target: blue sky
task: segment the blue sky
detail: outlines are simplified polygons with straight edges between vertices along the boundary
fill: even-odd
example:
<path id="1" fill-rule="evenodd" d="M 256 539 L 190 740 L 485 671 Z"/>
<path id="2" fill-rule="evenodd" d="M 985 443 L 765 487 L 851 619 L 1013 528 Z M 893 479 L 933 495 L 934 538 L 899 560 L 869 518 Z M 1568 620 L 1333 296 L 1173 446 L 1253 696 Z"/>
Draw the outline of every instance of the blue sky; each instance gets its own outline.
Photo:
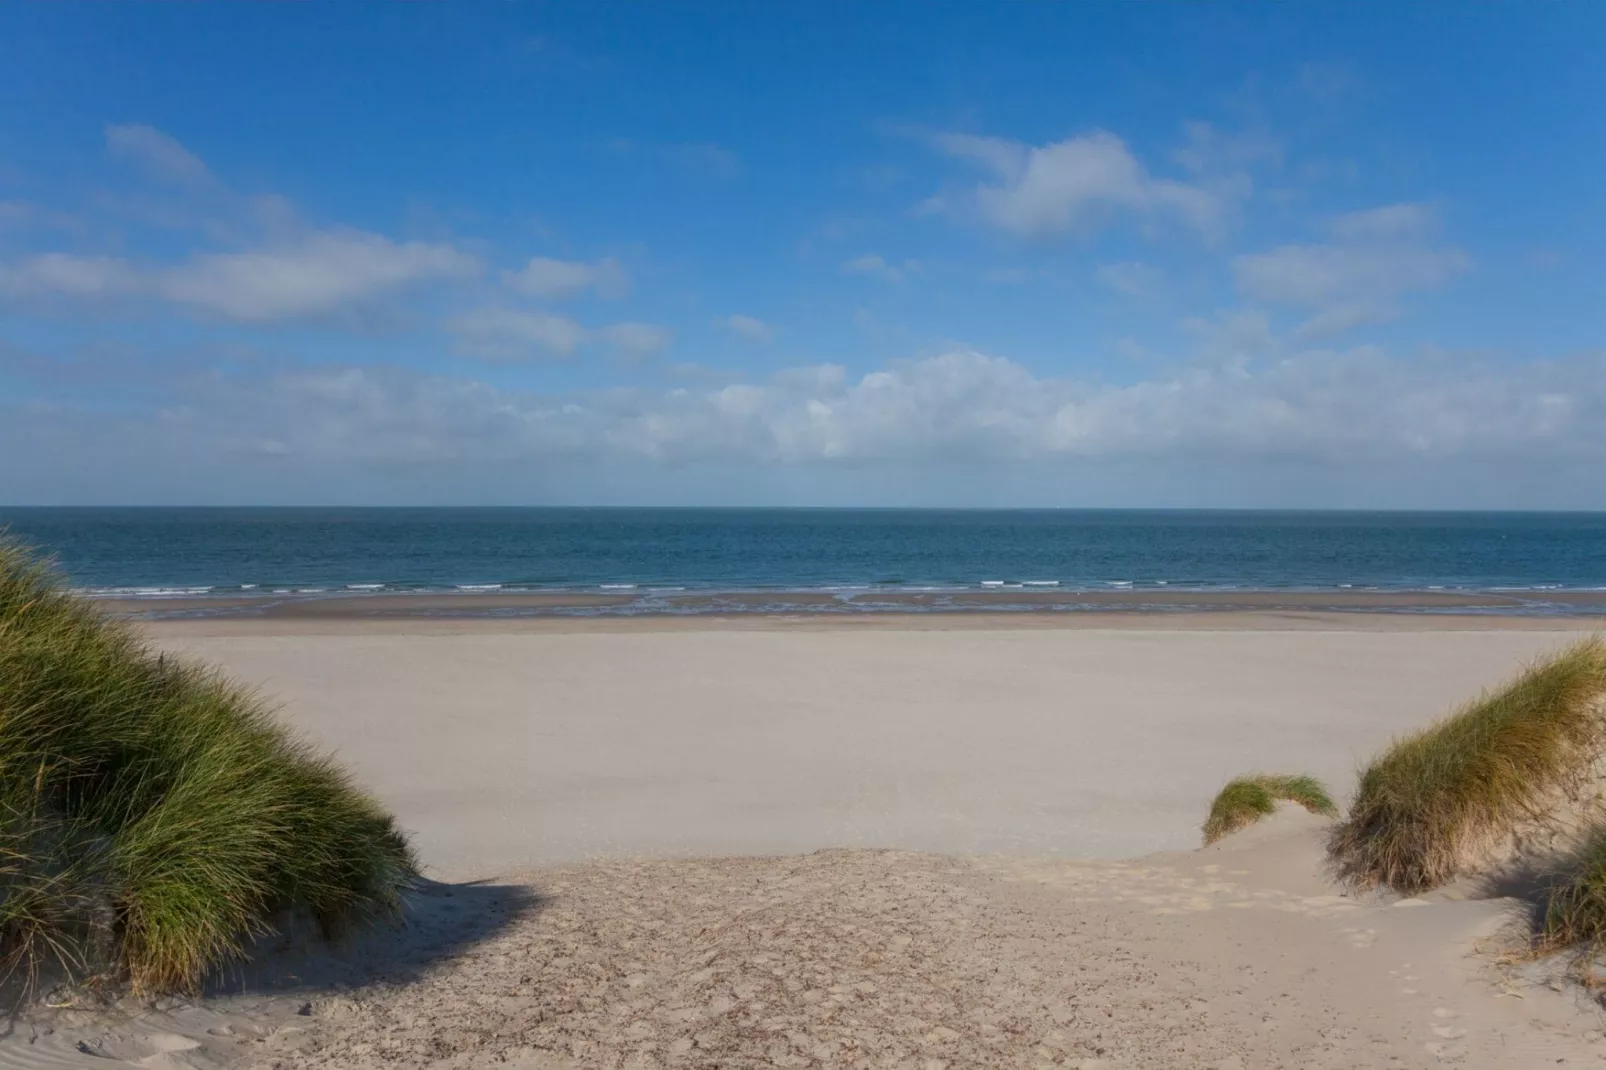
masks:
<path id="1" fill-rule="evenodd" d="M 1606 27 L 1600 5 L 660 4 L 648 5 L 11 5 L 0 9 L 0 456 L 0 501 L 14 503 L 579 503 L 1606 508 L 1606 68 L 1594 50 Z"/>

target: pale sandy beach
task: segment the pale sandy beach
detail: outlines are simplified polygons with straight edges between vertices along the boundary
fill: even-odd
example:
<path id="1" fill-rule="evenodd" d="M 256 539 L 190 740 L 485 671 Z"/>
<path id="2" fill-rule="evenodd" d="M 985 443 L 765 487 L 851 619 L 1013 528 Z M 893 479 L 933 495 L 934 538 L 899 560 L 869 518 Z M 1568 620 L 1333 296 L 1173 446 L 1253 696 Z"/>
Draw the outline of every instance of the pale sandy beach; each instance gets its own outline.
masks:
<path id="1" fill-rule="evenodd" d="M 112 1024 L 69 1010 L 52 1023 L 24 1022 L 0 1046 L 0 1064 L 195 1066 L 852 1067 L 1528 1067 L 1598 1062 L 1606 1018 L 1586 990 L 1499 958 L 1519 904 L 1457 892 L 1402 904 L 1343 896 L 1321 872 L 1321 820 L 1290 813 L 1205 851 L 1194 851 L 1208 800 L 1229 776 L 1253 770 L 1313 773 L 1347 796 L 1357 765 L 1378 748 L 1580 633 L 1588 622 L 1316 616 L 1301 621 L 1222 616 L 1058 628 L 1046 617 L 1018 627 L 878 617 L 874 622 L 544 622 L 178 621 L 145 626 L 164 649 L 212 660 L 282 700 L 284 716 L 352 767 L 410 831 L 431 879 L 406 934 L 375 933 L 341 953 L 269 962 L 276 975 L 248 993 Z"/>
<path id="2" fill-rule="evenodd" d="M 744 628 L 697 621 L 660 628 L 629 623 L 521 634 L 495 622 L 446 623 L 428 635 L 371 631 L 359 622 L 299 634 L 291 625 L 263 623 L 249 630 L 199 622 L 155 624 L 150 631 L 166 648 L 214 661 L 282 700 L 284 716 L 341 755 L 412 831 L 432 875 L 455 878 L 596 857 L 750 854 L 864 846 L 932 851 L 1116 858 L 1192 846 L 1209 799 L 1228 777 L 1250 770 L 1305 769 L 1343 790 L 1359 762 L 1396 733 L 1421 723 L 1576 633 L 1503 630 L 1495 620 L 1472 632 L 1398 631 L 1383 617 L 1350 618 L 1349 630 L 1279 631 L 1055 628 L 1053 617 L 1021 617 L 1036 627 L 981 630 L 922 619 L 914 631 L 889 620 L 862 625 Z"/>

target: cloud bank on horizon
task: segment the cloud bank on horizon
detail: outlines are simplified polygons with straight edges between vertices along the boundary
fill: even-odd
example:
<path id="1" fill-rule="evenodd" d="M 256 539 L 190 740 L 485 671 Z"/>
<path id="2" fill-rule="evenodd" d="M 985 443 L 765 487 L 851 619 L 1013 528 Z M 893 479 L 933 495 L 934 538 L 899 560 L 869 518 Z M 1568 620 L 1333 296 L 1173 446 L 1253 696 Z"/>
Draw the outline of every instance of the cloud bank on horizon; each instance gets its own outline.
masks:
<path id="1" fill-rule="evenodd" d="M 1597 8 L 1466 12 L 1454 47 L 1421 48 L 1443 29 L 1419 12 L 1019 9 L 1003 20 L 976 9 L 732 13 L 668 4 L 626 27 L 609 10 L 340 11 L 324 35 L 300 12 L 89 9 L 0 14 L 0 97 L 28 104 L 0 117 L 0 445 L 0 503 L 614 503 L 1606 508 L 1606 336 L 1599 122 L 1585 106 L 1606 76 L 1574 43 Z M 294 86 L 275 75 L 294 56 Z"/>

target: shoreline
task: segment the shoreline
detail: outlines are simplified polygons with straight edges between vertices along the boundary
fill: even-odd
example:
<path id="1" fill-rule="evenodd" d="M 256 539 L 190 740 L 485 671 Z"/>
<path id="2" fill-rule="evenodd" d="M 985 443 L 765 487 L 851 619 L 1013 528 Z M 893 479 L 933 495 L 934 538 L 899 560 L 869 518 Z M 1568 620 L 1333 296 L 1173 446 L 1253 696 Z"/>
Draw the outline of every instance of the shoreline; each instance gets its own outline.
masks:
<path id="1" fill-rule="evenodd" d="M 871 591 L 867 592 L 787 591 L 694 592 L 673 594 L 581 591 L 376 593 L 98 597 L 93 601 L 113 616 L 146 621 L 401 621 L 658 620 L 767 618 L 845 620 L 888 617 L 910 618 L 1043 617 L 1072 619 L 1134 617 L 1157 623 L 1177 616 L 1270 613 L 1282 614 L 1369 615 L 1519 619 L 1606 620 L 1606 591 L 1480 592 L 1433 590 L 1036 590 Z"/>
<path id="2" fill-rule="evenodd" d="M 308 616 L 128 618 L 128 622 L 153 641 L 224 638 L 373 637 L 450 637 L 542 635 L 632 635 L 714 633 L 879 634 L 906 633 L 1203 633 L 1553 633 L 1580 634 L 1606 630 L 1606 618 L 1590 615 L 1522 615 L 1443 612 L 1222 610 L 1174 611 L 885 612 L 856 614 L 710 613 L 689 615 L 371 616 Z"/>

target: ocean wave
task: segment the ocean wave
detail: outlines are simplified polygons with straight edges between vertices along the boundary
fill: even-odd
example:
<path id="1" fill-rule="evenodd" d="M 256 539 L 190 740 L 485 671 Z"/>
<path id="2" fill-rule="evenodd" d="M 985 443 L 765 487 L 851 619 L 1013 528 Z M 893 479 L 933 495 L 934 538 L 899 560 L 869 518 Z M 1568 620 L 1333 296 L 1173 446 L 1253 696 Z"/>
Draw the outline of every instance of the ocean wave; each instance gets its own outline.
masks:
<path id="1" fill-rule="evenodd" d="M 503 590 L 503 584 L 461 584 L 456 586 L 456 590 L 464 592 L 485 592 Z"/>
<path id="2" fill-rule="evenodd" d="M 387 585 L 383 583 L 349 583 L 345 585 L 345 589 L 355 591 L 373 591 L 384 590 Z"/>
<path id="3" fill-rule="evenodd" d="M 75 588 L 73 592 L 95 597 L 192 597 L 210 594 L 216 589 L 211 586 L 153 586 L 94 587 L 88 588 Z"/>
<path id="4" fill-rule="evenodd" d="M 632 583 L 611 583 L 598 584 L 599 589 L 604 590 L 633 590 L 637 589 L 637 585 Z"/>
<path id="5" fill-rule="evenodd" d="M 1061 584 L 1059 580 L 1029 580 L 1024 582 L 1024 586 L 1037 587 L 1057 587 Z"/>

